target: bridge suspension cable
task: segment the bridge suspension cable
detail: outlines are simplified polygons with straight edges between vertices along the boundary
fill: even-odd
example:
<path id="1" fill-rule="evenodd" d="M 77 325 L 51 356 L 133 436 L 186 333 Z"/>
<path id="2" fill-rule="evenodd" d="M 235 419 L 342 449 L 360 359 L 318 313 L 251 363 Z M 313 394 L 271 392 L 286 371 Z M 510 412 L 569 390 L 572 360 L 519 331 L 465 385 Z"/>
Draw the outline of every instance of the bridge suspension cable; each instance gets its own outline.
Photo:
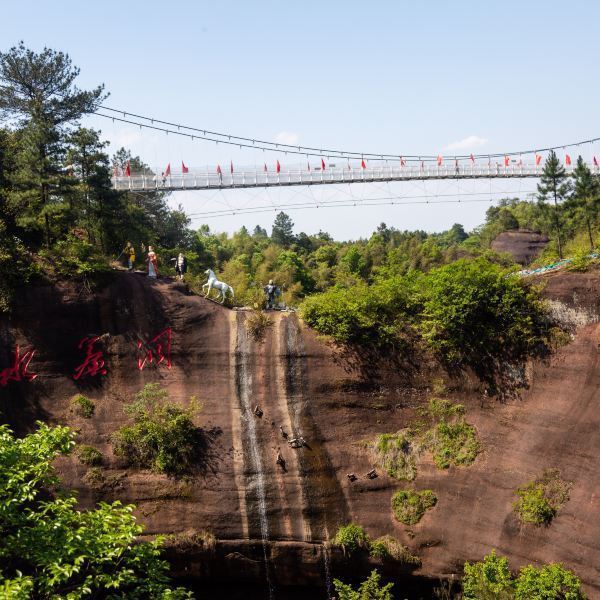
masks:
<path id="1" fill-rule="evenodd" d="M 138 114 L 100 104 L 95 114 L 101 117 L 153 130 L 186 137 L 192 140 L 199 140 L 245 148 L 256 149 L 272 152 L 295 154 L 299 155 L 351 159 L 365 159 L 373 161 L 435 161 L 441 158 L 447 160 L 486 159 L 526 155 L 567 149 L 600 141 L 600 136 L 577 142 L 546 147 L 540 147 L 524 150 L 497 153 L 436 155 L 396 154 L 350 151 L 273 142 L 226 133 L 215 132 L 210 130 L 162 120 L 156 118 Z M 100 111 L 109 111 L 109 115 Z"/>

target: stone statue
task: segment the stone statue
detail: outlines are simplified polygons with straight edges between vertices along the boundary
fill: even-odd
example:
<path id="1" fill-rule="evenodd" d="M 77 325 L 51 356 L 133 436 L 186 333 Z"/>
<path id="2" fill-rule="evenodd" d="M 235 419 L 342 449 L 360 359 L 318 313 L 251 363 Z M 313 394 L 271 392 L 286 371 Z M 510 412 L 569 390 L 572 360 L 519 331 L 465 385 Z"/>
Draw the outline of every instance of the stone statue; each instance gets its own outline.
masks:
<path id="1" fill-rule="evenodd" d="M 205 297 L 209 297 L 212 287 L 220 291 L 221 299 L 221 304 L 223 304 L 227 293 L 229 290 L 233 299 L 234 295 L 234 291 L 232 287 L 226 283 L 222 282 L 217 279 L 215 273 L 211 269 L 207 269 L 205 273 L 208 277 L 208 282 L 202 285 L 203 291 L 206 286 L 208 288 L 206 294 L 205 292 Z"/>

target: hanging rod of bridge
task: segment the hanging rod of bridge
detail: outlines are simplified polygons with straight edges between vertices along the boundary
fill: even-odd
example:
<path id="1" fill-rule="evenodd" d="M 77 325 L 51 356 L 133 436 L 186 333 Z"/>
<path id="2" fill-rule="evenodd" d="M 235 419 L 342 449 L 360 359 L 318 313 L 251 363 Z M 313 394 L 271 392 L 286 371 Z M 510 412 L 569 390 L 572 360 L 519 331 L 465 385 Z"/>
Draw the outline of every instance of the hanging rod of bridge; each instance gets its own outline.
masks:
<path id="1" fill-rule="evenodd" d="M 117 176 L 112 178 L 113 188 L 117 190 L 145 191 L 160 190 L 168 191 L 258 188 L 380 182 L 446 180 L 506 179 L 539 178 L 543 171 L 543 165 L 527 164 L 485 164 L 431 165 L 426 163 L 422 165 L 407 165 L 403 166 L 379 165 L 374 167 L 358 168 L 338 167 L 332 164 L 324 169 L 316 168 L 308 169 L 296 168 L 268 171 L 258 168 L 247 168 L 219 173 L 215 170 L 206 170 L 202 171 L 190 169 L 187 173 L 173 173 L 166 176 L 157 175 L 153 172 L 133 173 L 129 176 Z M 589 166 L 593 174 L 600 175 L 599 167 L 592 164 Z M 565 166 L 566 174 L 572 174 L 574 166 Z"/>

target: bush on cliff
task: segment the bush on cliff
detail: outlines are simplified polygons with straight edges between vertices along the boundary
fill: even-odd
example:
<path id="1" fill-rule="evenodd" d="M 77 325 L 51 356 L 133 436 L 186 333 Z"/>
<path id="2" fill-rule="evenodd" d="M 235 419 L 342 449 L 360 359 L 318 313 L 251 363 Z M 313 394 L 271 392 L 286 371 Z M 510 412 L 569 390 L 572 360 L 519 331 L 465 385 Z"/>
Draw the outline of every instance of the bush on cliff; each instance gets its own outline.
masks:
<path id="1" fill-rule="evenodd" d="M 125 407 L 125 411 L 133 420 L 133 424 L 123 426 L 113 434 L 112 439 L 115 454 L 125 459 L 129 465 L 150 469 L 156 472 L 174 476 L 182 476 L 194 472 L 201 458 L 204 442 L 203 430 L 192 422 L 197 409 L 194 401 L 185 409 L 168 402 L 168 393 L 157 384 L 148 384 L 136 396 L 134 401 Z"/>
<path id="2" fill-rule="evenodd" d="M 53 492 L 60 483 L 51 464 L 57 456 L 69 453 L 74 445 L 72 432 L 66 427 L 51 428 L 40 423 L 37 431 L 21 439 L 15 437 L 5 424 L 0 429 L 0 597 L 14 600 L 64 598 L 75 600 L 86 598 L 131 598 L 140 600 L 193 598 L 191 594 L 182 589 L 170 589 L 166 575 L 169 566 L 160 557 L 161 539 L 149 543 L 136 541 L 143 529 L 132 516 L 133 506 L 124 506 L 117 502 L 110 504 L 102 503 L 94 510 L 77 510 L 77 499 L 62 489 L 60 495 Z"/>
<path id="3" fill-rule="evenodd" d="M 432 490 L 424 490 L 420 491 L 412 490 L 398 490 L 392 497 L 391 503 L 394 515 L 398 521 L 406 525 L 413 525 L 419 522 L 425 513 L 436 505 L 437 501 L 437 497 Z"/>
<path id="4" fill-rule="evenodd" d="M 513 505 L 522 523 L 531 523 L 538 526 L 549 525 L 560 509 L 568 501 L 571 484 L 562 480 L 559 471 L 555 469 L 549 469 L 544 472 L 541 477 L 520 487 L 516 492 L 519 498 Z"/>
<path id="5" fill-rule="evenodd" d="M 350 523 L 344 526 L 340 526 L 333 541 L 334 544 L 342 548 L 344 554 L 350 555 L 360 550 L 367 550 L 371 544 L 368 536 L 364 530 L 360 525 L 354 523 Z"/>
<path id="6" fill-rule="evenodd" d="M 482 377 L 492 381 L 504 364 L 519 361 L 544 347 L 546 326 L 544 308 L 536 293 L 508 270 L 483 258 L 461 259 L 425 273 L 413 272 L 403 276 L 380 277 L 371 285 L 360 283 L 346 287 L 336 287 L 306 299 L 301 308 L 303 318 L 312 327 L 341 345 L 379 352 L 383 356 L 390 352 L 415 350 L 422 345 L 429 348 L 449 369 L 472 368 Z"/>

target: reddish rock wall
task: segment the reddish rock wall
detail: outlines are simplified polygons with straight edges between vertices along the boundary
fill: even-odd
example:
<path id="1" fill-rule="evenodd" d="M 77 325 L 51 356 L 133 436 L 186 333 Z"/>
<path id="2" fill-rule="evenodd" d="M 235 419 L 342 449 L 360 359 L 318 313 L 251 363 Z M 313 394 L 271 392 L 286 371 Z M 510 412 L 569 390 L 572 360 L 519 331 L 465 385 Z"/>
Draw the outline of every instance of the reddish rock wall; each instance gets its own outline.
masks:
<path id="1" fill-rule="evenodd" d="M 408 485 L 381 474 L 373 481 L 364 477 L 374 462 L 364 443 L 379 434 L 404 428 L 427 396 L 430 374 L 422 373 L 412 378 L 386 370 L 379 378 L 365 382 L 345 370 L 326 346 L 291 313 L 270 313 L 273 321 L 262 344 L 248 339 L 245 324 L 247 313 L 232 311 L 186 293 L 185 287 L 165 280 L 153 282 L 138 274 L 118 274 L 113 284 L 95 296 L 86 297 L 71 286 L 32 286 L 23 291 L 13 316 L 0 327 L 0 370 L 11 361 L 9 350 L 16 344 L 37 349 L 29 369 L 40 376 L 30 382 L 11 382 L 0 390 L 3 417 L 21 433 L 33 427 L 35 419 L 66 423 L 80 430 L 80 441 L 96 446 L 107 456 L 106 485 L 94 490 L 84 483 L 85 468 L 73 457 L 58 462 L 65 484 L 78 490 L 82 505 L 113 498 L 135 503 L 149 534 L 209 529 L 221 540 L 217 557 L 226 544 L 227 570 L 218 559 L 178 556 L 178 571 L 208 581 L 229 580 L 242 570 L 264 577 L 264 565 L 260 564 L 261 535 L 268 534 L 267 554 L 279 556 L 269 569 L 274 587 L 323 578 L 321 542 L 333 536 L 339 525 L 352 520 L 363 525 L 371 536 L 393 534 L 422 558 L 423 566 L 413 575 L 434 578 L 460 573 L 463 560 L 477 560 L 494 548 L 510 557 L 513 568 L 532 561 L 561 561 L 579 573 L 591 595 L 600 593 L 600 527 L 598 501 L 600 439 L 598 325 L 582 327 L 574 341 L 551 358 L 528 369 L 531 386 L 519 399 L 505 404 L 481 400 L 475 381 L 454 381 L 451 395 L 468 406 L 468 418 L 477 428 L 485 450 L 471 468 L 440 471 L 426 461 L 420 465 L 415 487 L 435 490 L 439 504 L 409 531 L 394 520 L 389 502 L 394 491 Z M 123 401 L 152 380 L 167 387 L 172 399 L 185 405 L 193 395 L 204 405 L 198 420 L 206 432 L 206 457 L 195 480 L 181 482 L 147 472 L 126 470 L 112 454 L 109 435 L 124 422 Z M 549 528 L 520 528 L 512 513 L 515 489 L 548 467 L 557 468 L 573 483 L 571 499 Z M 575 302 L 596 311 L 600 277 L 596 274 L 553 274 L 545 293 L 571 305 Z M 71 374 L 83 356 L 76 346 L 83 336 L 103 334 L 108 375 L 74 381 Z M 171 370 L 162 365 L 137 369 L 137 339 L 150 339 L 166 327 L 172 327 Z M 79 391 L 96 401 L 96 414 L 89 421 L 69 413 L 69 398 Z M 281 436 L 280 424 L 289 435 L 303 435 L 309 446 L 293 451 Z M 274 463 L 279 448 L 286 461 L 286 472 Z M 260 419 L 251 412 L 256 404 L 264 411 Z M 360 477 L 352 484 L 345 475 L 353 471 Z M 267 521 L 260 521 L 262 497 Z M 341 573 L 343 561 L 332 562 Z M 248 539 L 259 549 L 250 551 Z M 370 565 L 356 566 L 356 574 Z"/>

